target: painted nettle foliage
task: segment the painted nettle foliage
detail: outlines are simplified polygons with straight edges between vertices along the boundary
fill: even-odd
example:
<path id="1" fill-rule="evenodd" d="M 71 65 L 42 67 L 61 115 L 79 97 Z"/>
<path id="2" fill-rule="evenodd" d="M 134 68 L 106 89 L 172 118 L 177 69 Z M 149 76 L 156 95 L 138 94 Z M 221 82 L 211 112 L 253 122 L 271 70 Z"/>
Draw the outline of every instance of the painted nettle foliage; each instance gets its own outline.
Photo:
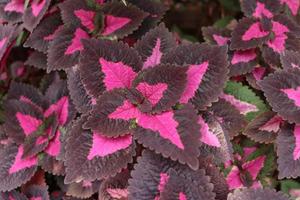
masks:
<path id="1" fill-rule="evenodd" d="M 169 8 L 165 1 L 150 0 L 0 0 L 0 77 L 1 81 L 0 130 L 0 200 L 48 200 L 52 199 L 147 200 L 255 200 L 263 199 L 284 200 L 300 198 L 300 92 L 300 0 L 240 0 L 241 15 L 228 26 L 202 26 L 203 42 L 192 42 L 184 39 L 170 30 L 164 22 L 163 17 Z"/>

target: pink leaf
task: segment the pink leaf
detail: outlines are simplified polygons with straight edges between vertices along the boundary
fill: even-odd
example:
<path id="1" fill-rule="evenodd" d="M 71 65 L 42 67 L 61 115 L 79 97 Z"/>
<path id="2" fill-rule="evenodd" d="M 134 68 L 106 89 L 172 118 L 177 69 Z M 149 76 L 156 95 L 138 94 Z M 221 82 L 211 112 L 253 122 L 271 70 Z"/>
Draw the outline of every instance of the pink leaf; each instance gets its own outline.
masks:
<path id="1" fill-rule="evenodd" d="M 255 159 L 243 164 L 242 166 L 244 170 L 247 170 L 250 174 L 252 178 L 252 180 L 255 180 L 260 171 L 263 167 L 264 166 L 264 162 L 266 158 L 265 156 L 259 156 L 259 157 Z"/>
<path id="2" fill-rule="evenodd" d="M 263 77 L 266 71 L 266 68 L 262 67 L 257 67 L 253 69 L 252 74 L 256 81 L 257 80 L 261 80 Z"/>
<path id="3" fill-rule="evenodd" d="M 102 134 L 97 133 L 93 133 L 93 143 L 87 158 L 89 159 L 87 160 L 92 160 L 93 158 L 97 156 L 104 157 L 114 153 L 120 150 L 125 149 L 131 145 L 132 143 L 132 137 L 130 134 L 123 136 L 122 136 L 115 138 L 110 138 L 100 135 Z"/>
<path id="4" fill-rule="evenodd" d="M 290 195 L 295 198 L 300 197 L 300 189 L 290 189 L 289 192 Z"/>
<path id="5" fill-rule="evenodd" d="M 161 137 L 168 140 L 179 148 L 184 150 L 184 145 L 183 145 L 179 134 L 177 130 L 178 122 L 174 120 L 174 113 L 172 112 L 163 112 L 165 113 L 155 115 L 141 114 L 138 119 L 137 121 L 138 125 L 146 129 L 149 129 L 153 131 L 158 132 Z"/>
<path id="6" fill-rule="evenodd" d="M 179 200 L 187 200 L 186 195 L 184 193 L 180 192 L 179 195 Z"/>
<path id="7" fill-rule="evenodd" d="M 104 79 L 104 83 L 106 87 L 107 90 L 111 90 L 117 88 L 130 88 L 133 80 L 134 80 L 137 74 L 133 71 L 132 67 L 128 66 L 121 62 L 117 62 L 108 61 L 103 58 L 100 58 L 99 61 L 102 71 L 105 75 Z"/>
<path id="8" fill-rule="evenodd" d="M 48 140 L 49 139 L 45 136 L 40 136 L 36 139 L 36 143 L 35 141 L 36 145 L 40 145 L 46 143 Z"/>
<path id="9" fill-rule="evenodd" d="M 114 32 L 123 27 L 131 21 L 131 19 L 129 18 L 121 17 L 117 17 L 110 15 L 106 15 L 105 18 L 105 26 L 104 30 L 102 34 L 105 36 L 110 34 Z"/>
<path id="10" fill-rule="evenodd" d="M 19 112 L 17 112 L 16 115 L 17 120 L 19 121 L 20 125 L 24 132 L 26 136 L 30 135 L 31 133 L 35 132 L 42 123 L 42 121 L 33 117 L 29 115 L 23 114 Z"/>
<path id="11" fill-rule="evenodd" d="M 294 160 L 298 160 L 300 157 L 300 125 L 295 125 L 294 130 L 295 144 L 295 148 L 293 152 L 293 156 Z"/>
<path id="12" fill-rule="evenodd" d="M 107 190 L 107 192 L 112 198 L 117 199 L 129 199 L 127 198 L 129 194 L 129 193 L 127 189 L 122 189 L 116 188 L 118 189 L 112 188 L 114 189 L 110 188 L 107 188 L 106 192 Z"/>
<path id="13" fill-rule="evenodd" d="M 253 12 L 253 16 L 257 18 L 261 18 L 265 16 L 265 17 L 270 18 L 274 17 L 273 16 L 272 12 L 271 12 L 264 6 L 266 5 L 257 1 L 256 5 L 257 5 L 254 14 Z"/>
<path id="14" fill-rule="evenodd" d="M 278 53 L 282 53 L 285 49 L 285 42 L 288 37 L 287 37 L 286 33 L 290 32 L 289 31 L 289 29 L 284 25 L 278 22 L 273 21 L 272 24 L 273 25 L 272 30 L 274 32 L 275 36 L 275 38 L 269 41 L 268 41 L 267 45 L 271 48 L 276 52 Z"/>
<path id="15" fill-rule="evenodd" d="M 199 87 L 204 76 L 208 68 L 209 64 L 207 61 L 205 62 L 201 63 L 203 64 L 193 65 L 189 66 L 189 68 L 187 72 L 187 83 L 184 91 L 179 101 L 181 103 L 187 103 L 190 99 L 194 97 L 195 93 Z"/>
<path id="16" fill-rule="evenodd" d="M 275 132 L 275 133 L 279 131 L 281 123 L 283 122 L 283 120 L 280 116 L 276 115 L 272 118 L 262 126 L 259 129 L 259 130 L 271 132 Z"/>
<path id="17" fill-rule="evenodd" d="M 263 187 L 260 181 L 254 181 L 252 184 L 251 188 L 255 188 L 254 189 L 258 188 L 262 188 Z"/>
<path id="18" fill-rule="evenodd" d="M 32 14 L 36 17 L 37 17 L 45 5 L 46 4 L 46 0 L 33 0 L 31 4 L 32 12 Z"/>
<path id="19" fill-rule="evenodd" d="M 75 10 L 74 13 L 80 20 L 82 25 L 86 27 L 91 31 L 93 31 L 95 28 L 94 21 L 94 17 L 96 16 L 95 12 L 91 11 L 87 11 L 82 9 L 78 9 L 80 10 Z"/>
<path id="20" fill-rule="evenodd" d="M 300 86 L 295 89 L 292 88 L 288 89 L 281 89 L 281 91 L 285 93 L 287 95 L 289 99 L 293 100 L 296 106 L 300 107 Z"/>
<path id="21" fill-rule="evenodd" d="M 219 97 L 225 100 L 234 106 L 239 110 L 241 114 L 246 115 L 247 113 L 254 112 L 258 111 L 258 109 L 255 105 L 245 102 L 239 100 L 234 97 L 234 96 L 226 94 L 223 94 Z"/>
<path id="22" fill-rule="evenodd" d="M 81 42 L 81 39 L 88 39 L 89 37 L 89 36 L 86 32 L 79 28 L 77 28 L 75 32 L 74 38 L 72 40 L 70 46 L 69 45 L 65 52 L 65 55 L 69 55 L 72 54 L 77 51 L 81 51 L 83 48 L 83 46 Z"/>
<path id="23" fill-rule="evenodd" d="M 262 38 L 268 35 L 270 33 L 262 30 L 261 29 L 261 24 L 259 22 L 255 22 L 257 23 L 252 24 L 249 28 L 244 34 L 242 37 L 242 40 L 247 41 L 251 41 L 249 40 L 255 39 Z"/>
<path id="24" fill-rule="evenodd" d="M 15 160 L 13 164 L 10 168 L 9 170 L 9 174 L 12 174 L 17 172 L 23 169 L 32 167 L 33 166 L 37 165 L 38 160 L 36 156 L 34 157 L 33 157 L 22 159 L 23 152 L 24 150 L 22 145 L 21 144 L 18 148 L 18 151 Z"/>
<path id="25" fill-rule="evenodd" d="M 4 10 L 5 11 L 13 12 L 24 13 L 24 0 L 11 0 L 10 2 L 5 5 Z"/>
<path id="26" fill-rule="evenodd" d="M 123 105 L 119 106 L 115 111 L 107 116 L 111 119 L 119 119 L 128 120 L 138 118 L 141 113 L 140 113 L 139 109 L 130 102 L 131 101 L 125 100 Z"/>
<path id="27" fill-rule="evenodd" d="M 281 4 L 287 4 L 287 5 L 291 11 L 293 15 L 297 15 L 297 14 L 299 10 L 300 5 L 300 1 L 298 0 L 280 0 Z"/>
<path id="28" fill-rule="evenodd" d="M 60 125 L 64 125 L 67 121 L 68 115 L 69 115 L 68 111 L 69 103 L 69 98 L 66 96 L 64 96 L 58 100 L 55 104 L 53 104 L 45 111 L 44 116 L 47 117 L 48 117 L 55 112 L 57 114 L 59 123 Z"/>
<path id="29" fill-rule="evenodd" d="M 160 50 L 161 44 L 161 40 L 158 38 L 156 42 L 156 44 L 152 51 L 152 52 L 151 56 L 148 57 L 146 61 L 145 61 L 143 65 L 143 69 L 150 68 L 148 67 L 153 67 L 159 64 L 160 64 L 161 59 L 162 55 L 162 52 Z"/>
<path id="30" fill-rule="evenodd" d="M 246 147 L 244 148 L 243 149 L 244 154 L 243 157 L 246 158 L 255 151 L 258 149 L 255 147 Z"/>
<path id="31" fill-rule="evenodd" d="M 214 34 L 213 33 L 213 37 L 217 44 L 220 46 L 226 45 L 230 40 L 230 38 L 229 37 L 225 37 Z"/>
<path id="32" fill-rule="evenodd" d="M 201 136 L 200 140 L 208 145 L 216 147 L 220 147 L 221 145 L 219 140 L 217 136 L 209 130 L 209 127 L 207 123 L 205 123 L 205 122 L 201 116 L 199 116 L 198 119 L 198 123 L 201 127 L 200 132 Z"/>
<path id="33" fill-rule="evenodd" d="M 231 61 L 231 64 L 234 65 L 240 63 L 248 63 L 248 62 L 253 60 L 257 57 L 255 49 L 248 49 L 250 50 L 240 51 L 235 51 L 233 57 Z"/>
<path id="34" fill-rule="evenodd" d="M 229 191 L 230 190 L 242 187 L 243 185 L 240 178 L 240 172 L 237 166 L 233 166 L 231 170 L 227 176 L 226 179 L 227 183 L 229 187 Z"/>
<path id="35" fill-rule="evenodd" d="M 60 136 L 60 131 L 56 131 L 55 136 L 49 143 L 46 149 L 45 150 L 46 153 L 49 154 L 49 155 L 54 157 L 59 155 L 61 147 Z"/>
<path id="36" fill-rule="evenodd" d="M 164 91 L 167 90 L 168 86 L 168 85 L 164 83 L 160 83 L 153 85 L 149 85 L 148 83 L 144 82 L 140 83 L 139 84 L 136 88 L 139 92 L 141 92 L 144 97 L 148 100 L 150 101 L 150 102 L 153 106 L 158 103 L 163 96 Z"/>
<path id="37" fill-rule="evenodd" d="M 164 188 L 167 183 L 169 179 L 169 175 L 166 173 L 160 173 L 160 181 L 158 187 L 159 192 L 162 193 L 164 189 Z"/>

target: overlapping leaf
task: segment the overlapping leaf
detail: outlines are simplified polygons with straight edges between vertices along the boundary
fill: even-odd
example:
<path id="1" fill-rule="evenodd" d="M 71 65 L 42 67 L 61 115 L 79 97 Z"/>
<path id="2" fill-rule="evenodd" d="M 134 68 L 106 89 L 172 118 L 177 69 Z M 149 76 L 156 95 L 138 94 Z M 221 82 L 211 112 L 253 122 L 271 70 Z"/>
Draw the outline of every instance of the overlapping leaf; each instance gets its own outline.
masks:
<path id="1" fill-rule="evenodd" d="M 293 123 L 300 123 L 299 112 L 300 114 L 299 99 L 300 79 L 299 77 L 300 73 L 300 69 L 291 69 L 286 71 L 278 71 L 270 75 L 260 82 L 259 86 L 260 85 L 269 103 L 274 111 L 278 113 L 282 118 L 287 120 Z"/>
<path id="2" fill-rule="evenodd" d="M 89 34 L 87 32 L 80 28 L 68 28 L 64 27 L 59 30 L 55 35 L 54 39 L 50 42 L 48 50 L 47 58 L 48 68 L 47 66 L 47 71 L 49 71 L 61 69 L 66 69 L 71 67 L 77 64 L 79 60 L 79 54 L 83 49 L 83 47 L 82 40 L 90 38 Z"/>
<path id="3" fill-rule="evenodd" d="M 205 44 L 188 44 L 186 45 L 182 45 L 178 47 L 173 51 L 172 51 L 164 58 L 162 62 L 175 64 L 181 66 L 189 66 L 187 73 L 187 83 L 186 88 L 180 100 L 181 103 L 185 103 L 189 101 L 195 105 L 197 109 L 203 110 L 213 102 L 217 100 L 217 98 L 220 94 L 227 80 L 227 75 L 228 71 L 227 66 L 227 47 L 221 47 L 213 46 Z M 214 59 L 217 55 L 218 59 Z M 188 55 L 187 52 L 191 52 Z"/>
<path id="4" fill-rule="evenodd" d="M 258 116 L 249 123 L 245 129 L 243 133 L 244 134 L 253 140 L 257 142 L 264 143 L 268 143 L 273 142 L 276 138 L 278 132 L 283 121 L 280 117 L 275 114 L 277 113 L 269 112 L 265 112 Z"/>
<path id="5" fill-rule="evenodd" d="M 88 94 L 97 99 L 104 91 L 111 90 L 117 88 L 127 88 L 131 87 L 133 81 L 139 71 L 142 67 L 142 63 L 136 51 L 128 47 L 127 45 L 120 42 L 116 42 L 105 40 L 99 40 L 91 39 L 83 42 L 84 48 L 80 56 L 80 62 L 79 67 L 81 79 L 86 89 Z"/>
<path id="6" fill-rule="evenodd" d="M 259 114 L 265 111 L 267 111 L 267 108 L 263 101 L 248 87 L 240 83 L 236 82 L 228 82 L 226 87 L 224 91 L 225 95 L 222 95 L 221 98 L 224 98 L 223 99 L 231 104 L 239 110 L 241 114 L 245 115 L 247 120 L 251 120 L 252 119 Z"/>
<path id="7" fill-rule="evenodd" d="M 143 152 L 142 157 L 138 159 L 138 163 L 132 173 L 132 179 L 129 180 L 129 199 L 138 199 L 142 200 L 159 198 L 165 192 L 165 187 L 170 188 L 167 190 L 175 190 L 180 189 L 179 184 L 184 187 L 188 187 L 192 185 L 187 184 L 185 185 L 186 182 L 182 182 L 177 185 L 176 183 L 174 187 L 167 187 L 169 180 L 174 180 L 170 183 L 172 184 L 176 181 L 176 177 L 170 177 L 175 174 L 173 172 L 180 174 L 186 174 L 188 179 L 195 182 L 198 181 L 202 183 L 200 188 L 195 187 L 201 191 L 200 193 L 209 199 L 214 197 L 215 194 L 212 192 L 213 188 L 211 183 L 209 183 L 209 178 L 205 174 L 205 170 L 201 169 L 196 171 L 192 171 L 191 169 L 170 160 L 164 158 L 147 150 Z M 143 176 L 143 179 L 139 178 Z"/>
<path id="8" fill-rule="evenodd" d="M 277 147 L 277 154 L 278 158 L 277 160 L 279 173 L 278 177 L 281 179 L 286 178 L 295 178 L 299 176 L 300 176 L 300 170 L 299 149 L 299 138 L 300 132 L 299 125 L 285 125 L 280 131 L 278 134 L 276 141 Z"/>
<path id="9" fill-rule="evenodd" d="M 66 159 L 65 163 L 66 167 L 66 173 L 65 182 L 68 183 L 84 181 L 92 181 L 98 179 L 102 179 L 116 174 L 124 168 L 126 168 L 128 163 L 132 162 L 132 158 L 135 154 L 135 145 L 130 134 L 125 135 L 117 138 L 108 138 L 99 132 L 93 132 L 90 130 L 82 128 L 83 123 L 86 121 L 86 117 L 83 117 L 74 123 L 67 137 L 66 152 Z"/>

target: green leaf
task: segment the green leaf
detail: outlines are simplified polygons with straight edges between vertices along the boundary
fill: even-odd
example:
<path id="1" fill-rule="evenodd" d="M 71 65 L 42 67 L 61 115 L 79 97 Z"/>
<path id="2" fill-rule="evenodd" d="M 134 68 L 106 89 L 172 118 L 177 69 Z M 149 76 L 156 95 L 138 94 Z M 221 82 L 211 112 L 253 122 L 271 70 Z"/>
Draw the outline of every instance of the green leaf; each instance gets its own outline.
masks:
<path id="1" fill-rule="evenodd" d="M 258 115 L 268 110 L 267 106 L 264 103 L 254 92 L 254 91 L 249 88 L 249 87 L 237 82 L 229 81 L 224 91 L 227 94 L 233 95 L 235 98 L 241 101 L 249 103 L 256 106 L 258 110 L 257 112 L 251 112 L 246 114 L 246 118 L 249 122 L 250 121 L 256 117 Z"/>
<path id="2" fill-rule="evenodd" d="M 264 162 L 264 165 L 259 174 L 259 178 L 260 180 L 264 180 L 267 176 L 272 176 L 276 167 L 276 163 L 274 150 L 273 145 L 262 145 L 252 153 L 246 158 L 246 161 L 250 161 L 255 159 L 261 156 L 266 156 L 266 158 Z"/>
<path id="3" fill-rule="evenodd" d="M 233 143 L 233 148 L 234 152 L 240 154 L 238 155 L 243 155 L 243 150 L 242 146 L 238 145 L 240 144 Z"/>
<path id="4" fill-rule="evenodd" d="M 25 36 L 26 36 L 24 29 L 18 36 L 16 40 L 16 46 L 21 46 L 23 44 Z"/>
<path id="5" fill-rule="evenodd" d="M 300 183 L 296 181 L 292 180 L 284 180 L 280 181 L 280 183 L 281 191 L 285 193 L 289 194 L 289 191 L 292 189 L 300 189 Z"/>
<path id="6" fill-rule="evenodd" d="M 256 142 L 248 138 L 244 138 L 241 142 L 241 146 L 246 147 L 252 147 L 256 145 Z"/>
<path id="7" fill-rule="evenodd" d="M 273 148 L 273 146 L 271 145 L 263 145 L 259 147 L 246 158 L 246 161 L 250 161 L 255 159 L 260 156 L 265 155 L 272 153 L 274 153 Z"/>
<path id="8" fill-rule="evenodd" d="M 225 28 L 234 18 L 231 16 L 226 16 L 218 20 L 214 23 L 214 26 L 218 28 Z"/>
<path id="9" fill-rule="evenodd" d="M 67 128 L 66 128 L 62 126 L 61 126 L 58 128 L 62 136 L 65 136 L 67 133 Z"/>
<path id="10" fill-rule="evenodd" d="M 233 166 L 231 166 L 229 167 L 224 169 L 223 172 L 224 176 L 227 177 L 227 176 L 230 172 L 232 170 Z"/>
<path id="11" fill-rule="evenodd" d="M 266 155 L 266 159 L 264 163 L 264 166 L 260 173 L 260 176 L 262 179 L 268 176 L 272 176 L 274 172 L 276 169 L 276 159 L 275 154 L 273 148 L 271 148 L 270 150 L 269 148 L 269 152 Z"/>

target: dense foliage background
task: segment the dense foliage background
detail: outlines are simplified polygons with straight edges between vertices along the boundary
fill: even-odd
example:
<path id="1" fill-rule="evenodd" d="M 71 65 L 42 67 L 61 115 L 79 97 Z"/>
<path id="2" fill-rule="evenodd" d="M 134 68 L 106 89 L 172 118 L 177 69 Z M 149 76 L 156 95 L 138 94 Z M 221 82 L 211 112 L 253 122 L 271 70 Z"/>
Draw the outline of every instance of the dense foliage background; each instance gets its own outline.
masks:
<path id="1" fill-rule="evenodd" d="M 94 199 L 107 200 L 117 199 L 156 200 L 201 200 L 300 199 L 300 61 L 300 0 L 94 0 L 0 0 L 0 193 L 0 200 Z"/>

